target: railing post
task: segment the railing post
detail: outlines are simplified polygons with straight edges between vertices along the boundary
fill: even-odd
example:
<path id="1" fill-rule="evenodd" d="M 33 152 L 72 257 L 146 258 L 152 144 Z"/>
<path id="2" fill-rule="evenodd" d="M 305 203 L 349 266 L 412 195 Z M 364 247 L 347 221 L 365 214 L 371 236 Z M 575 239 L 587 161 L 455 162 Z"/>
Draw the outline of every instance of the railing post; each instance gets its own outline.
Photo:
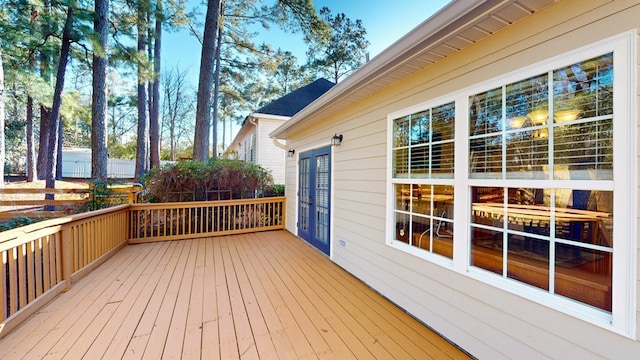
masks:
<path id="1" fill-rule="evenodd" d="M 71 233 L 70 229 L 66 226 L 62 226 L 61 230 L 62 262 L 62 277 L 65 282 L 64 290 L 65 292 L 69 290 L 71 286 L 71 270 L 72 258 Z"/>

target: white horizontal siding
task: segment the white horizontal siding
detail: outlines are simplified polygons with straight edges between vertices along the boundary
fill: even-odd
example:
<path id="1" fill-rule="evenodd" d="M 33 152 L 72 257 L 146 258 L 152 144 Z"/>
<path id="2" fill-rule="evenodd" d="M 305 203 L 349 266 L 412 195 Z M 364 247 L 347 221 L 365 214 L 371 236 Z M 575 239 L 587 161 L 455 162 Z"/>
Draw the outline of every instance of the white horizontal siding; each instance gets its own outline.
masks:
<path id="1" fill-rule="evenodd" d="M 280 120 L 264 119 L 258 119 L 258 125 L 257 152 L 257 163 L 271 172 L 275 184 L 285 184 L 285 162 L 286 154 L 285 150 L 275 145 L 269 135 L 274 130 L 285 121 Z"/>
<path id="2" fill-rule="evenodd" d="M 415 316 L 479 358 L 495 359 L 594 358 L 633 358 L 640 354 L 640 343 L 623 336 L 499 289 L 385 244 L 386 208 L 386 190 L 387 114 L 433 99 L 470 85 L 490 79 L 555 55 L 640 26 L 640 6 L 634 1 L 591 1 L 565 0 L 473 46 L 466 50 L 348 108 L 337 117 L 328 118 L 313 127 L 305 127 L 287 139 L 290 146 L 296 149 L 296 153 L 328 145 L 330 137 L 335 133 L 344 134 L 343 144 L 332 149 L 333 178 L 332 209 L 332 259 Z M 295 233 L 296 191 L 297 162 L 291 158 L 287 171 L 287 229 Z M 338 245 L 337 240 L 344 240 L 344 246 Z M 640 267 L 636 275 L 640 280 Z"/>

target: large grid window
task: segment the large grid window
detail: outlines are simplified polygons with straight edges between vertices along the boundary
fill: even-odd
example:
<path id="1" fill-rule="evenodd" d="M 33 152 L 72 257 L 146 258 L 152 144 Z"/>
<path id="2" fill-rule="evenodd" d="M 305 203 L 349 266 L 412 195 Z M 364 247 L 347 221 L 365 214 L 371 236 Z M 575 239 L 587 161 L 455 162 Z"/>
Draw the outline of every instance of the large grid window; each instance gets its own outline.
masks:
<path id="1" fill-rule="evenodd" d="M 512 280 L 520 282 L 609 311 L 612 307 L 613 201 L 613 76 L 613 55 L 610 53 L 471 96 L 469 100 L 469 142 L 470 152 L 469 173 L 470 179 L 493 179 L 494 186 L 471 186 L 471 264 Z M 540 180 L 535 187 L 529 187 L 510 179 Z"/>
<path id="2" fill-rule="evenodd" d="M 426 251 L 452 258 L 453 240 L 453 199 L 455 112 L 454 103 L 448 103 L 404 116 L 393 120 L 393 147 L 392 151 L 395 198 L 394 214 L 396 226 L 395 239 Z"/>
<path id="3" fill-rule="evenodd" d="M 487 81 L 389 115 L 388 243 L 392 246 L 479 280 L 603 326 L 631 334 L 635 326 L 634 302 L 636 291 L 635 284 L 637 191 L 635 178 L 637 171 L 635 88 L 637 61 L 631 56 L 637 43 L 635 33 L 629 32 L 602 42 L 563 54 Z"/>

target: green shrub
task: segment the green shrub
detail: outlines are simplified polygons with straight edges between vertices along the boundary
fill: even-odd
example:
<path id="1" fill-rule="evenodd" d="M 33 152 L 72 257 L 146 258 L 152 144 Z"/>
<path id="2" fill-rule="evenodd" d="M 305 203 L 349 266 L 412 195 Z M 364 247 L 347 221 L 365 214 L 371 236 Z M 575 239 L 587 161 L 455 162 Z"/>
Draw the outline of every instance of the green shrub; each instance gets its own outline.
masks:
<path id="1" fill-rule="evenodd" d="M 41 218 L 32 218 L 24 216 L 22 217 L 13 218 L 5 223 L 0 224 L 0 232 L 27 225 L 41 221 L 47 219 Z"/>
<path id="2" fill-rule="evenodd" d="M 154 202 L 189 201 L 234 199 L 260 197 L 274 193 L 274 188 L 272 176 L 267 170 L 258 165 L 237 160 L 219 159 L 213 159 L 206 163 L 195 161 L 184 161 L 152 170 L 145 179 L 145 186 L 149 189 L 148 200 Z"/>

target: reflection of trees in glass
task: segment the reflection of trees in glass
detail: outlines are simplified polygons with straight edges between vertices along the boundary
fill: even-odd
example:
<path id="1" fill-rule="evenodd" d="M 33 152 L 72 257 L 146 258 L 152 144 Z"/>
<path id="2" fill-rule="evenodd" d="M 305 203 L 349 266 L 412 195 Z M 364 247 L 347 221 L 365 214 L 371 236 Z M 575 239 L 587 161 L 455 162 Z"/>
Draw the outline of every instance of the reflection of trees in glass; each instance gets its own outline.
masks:
<path id="1" fill-rule="evenodd" d="M 429 111 L 425 111 L 411 115 L 411 143 L 412 145 L 428 143 L 430 140 Z"/>
<path id="2" fill-rule="evenodd" d="M 454 138 L 455 110 L 455 103 L 449 103 L 433 108 L 432 111 L 432 126 L 434 134 L 439 134 L 441 140 L 446 140 Z"/>
<path id="3" fill-rule="evenodd" d="M 470 119 L 470 135 L 473 136 L 502 131 L 502 88 L 498 88 L 479 94 L 470 97 L 470 107 L 469 111 Z"/>
<path id="4" fill-rule="evenodd" d="M 425 178 L 434 173 L 447 174 L 453 175 L 454 140 L 455 104 L 452 102 L 399 118 L 393 120 L 393 177 L 403 177 Z"/>
<path id="5" fill-rule="evenodd" d="M 548 110 L 548 74 L 541 75 L 532 77 L 506 86 L 506 118 L 509 119 L 516 117 L 525 117 L 533 111 L 540 110 Z M 530 121 L 525 126 L 533 125 Z"/>
<path id="6" fill-rule="evenodd" d="M 394 120 L 393 125 L 393 146 L 397 148 L 398 147 L 407 146 L 409 145 L 410 123 L 410 116 L 405 116 L 405 117 Z"/>
<path id="7" fill-rule="evenodd" d="M 613 118 L 595 118 L 613 114 L 613 58 L 611 53 L 602 56 L 565 67 L 554 72 L 554 105 L 557 111 L 566 110 L 579 110 L 582 121 L 578 123 L 561 124 L 554 129 L 554 162 L 559 166 L 564 166 L 572 170 L 583 169 L 612 169 L 613 155 Z"/>
<path id="8" fill-rule="evenodd" d="M 554 71 L 553 79 L 554 95 L 554 107 L 555 111 L 571 110 L 580 110 L 583 118 L 607 115 L 612 114 L 613 108 L 613 55 L 610 53 L 602 56 L 571 65 Z"/>

